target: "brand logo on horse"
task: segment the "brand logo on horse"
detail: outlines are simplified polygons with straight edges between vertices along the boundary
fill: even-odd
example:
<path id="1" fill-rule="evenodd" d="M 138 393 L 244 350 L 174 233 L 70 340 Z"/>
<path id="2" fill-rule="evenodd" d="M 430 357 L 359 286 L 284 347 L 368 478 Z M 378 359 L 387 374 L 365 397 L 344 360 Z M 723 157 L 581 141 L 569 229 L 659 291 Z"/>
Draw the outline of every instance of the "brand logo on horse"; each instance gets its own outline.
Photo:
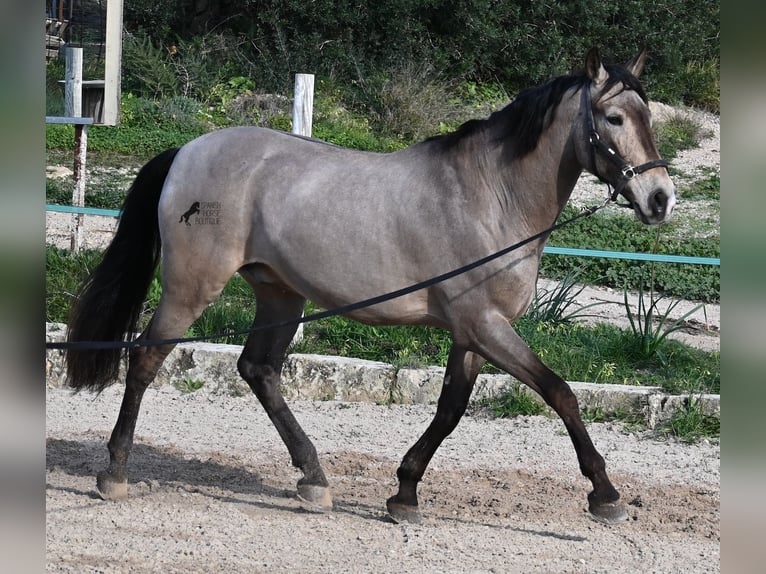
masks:
<path id="1" fill-rule="evenodd" d="M 195 201 L 186 212 L 181 215 L 178 223 L 185 222 L 187 226 L 191 226 L 190 219 L 193 215 L 198 215 L 191 220 L 195 224 L 202 225 L 207 224 L 218 225 L 221 221 L 221 202 L 203 202 Z"/>

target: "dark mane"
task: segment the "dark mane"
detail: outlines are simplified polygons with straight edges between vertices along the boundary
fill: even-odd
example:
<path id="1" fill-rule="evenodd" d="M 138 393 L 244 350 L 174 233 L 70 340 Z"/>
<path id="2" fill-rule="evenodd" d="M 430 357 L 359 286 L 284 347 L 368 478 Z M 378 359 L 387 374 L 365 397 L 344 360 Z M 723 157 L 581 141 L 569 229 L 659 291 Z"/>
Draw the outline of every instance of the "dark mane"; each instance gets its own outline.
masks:
<path id="1" fill-rule="evenodd" d="M 559 105 L 564 94 L 572 88 L 579 89 L 590 81 L 584 72 L 554 78 L 542 85 L 526 89 L 519 93 L 515 99 L 504 108 L 491 114 L 488 118 L 469 120 L 450 133 L 430 138 L 424 141 L 437 142 L 446 148 L 452 148 L 462 141 L 481 133 L 487 134 L 488 142 L 506 146 L 511 158 L 522 158 L 535 149 L 540 138 L 553 117 L 552 111 Z M 622 84 L 623 88 L 636 91 L 643 100 L 648 101 L 645 92 L 639 81 L 623 67 L 614 65 L 604 65 L 610 75 L 603 91 L 607 92 L 615 85 Z"/>

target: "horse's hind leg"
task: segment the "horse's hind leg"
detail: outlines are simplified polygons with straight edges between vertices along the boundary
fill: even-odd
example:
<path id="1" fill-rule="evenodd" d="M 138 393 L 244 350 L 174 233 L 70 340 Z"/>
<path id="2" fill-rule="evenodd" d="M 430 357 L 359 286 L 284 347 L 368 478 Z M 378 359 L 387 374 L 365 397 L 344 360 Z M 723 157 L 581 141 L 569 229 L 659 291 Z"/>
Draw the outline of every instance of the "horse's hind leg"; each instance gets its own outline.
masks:
<path id="1" fill-rule="evenodd" d="M 257 311 L 252 332 L 249 337 L 238 362 L 238 368 L 241 375 L 256 395 L 289 451 L 293 465 L 304 473 L 297 486 L 299 497 L 314 506 L 324 509 L 332 509 L 332 500 L 328 482 L 320 465 L 315 447 L 303 430 L 288 407 L 280 391 L 281 372 L 287 349 L 297 329 L 297 324 L 262 330 L 257 329 L 262 326 L 286 320 L 300 318 L 306 299 L 275 286 L 254 286 L 257 303 Z"/>
<path id="2" fill-rule="evenodd" d="M 141 403 L 145 390 L 154 378 L 159 368 L 167 355 L 172 349 L 173 345 L 166 347 L 140 348 L 132 350 L 129 357 L 125 391 L 117 420 L 108 444 L 110 460 L 107 470 L 97 473 L 97 488 L 104 499 L 121 499 L 127 497 L 127 463 L 132 448 L 134 432 Z M 140 338 L 150 338 L 151 329 L 147 328 Z"/>
<path id="3" fill-rule="evenodd" d="M 146 389 L 153 380 L 162 364 L 175 345 L 171 344 L 162 346 L 140 347 L 130 350 L 125 391 L 117 420 L 108 444 L 110 459 L 108 469 L 97 474 L 97 488 L 104 499 L 119 499 L 127 497 L 127 465 L 133 442 L 134 433 L 142 399 Z M 195 289 L 196 296 L 192 299 L 186 291 L 183 295 L 177 291 L 164 291 L 155 314 L 139 339 L 154 340 L 170 339 L 180 337 L 212 300 L 219 295 L 225 283 L 215 287 L 208 285 L 203 288 Z"/>
<path id="4" fill-rule="evenodd" d="M 387 500 L 387 510 L 395 520 L 419 523 L 422 519 L 418 505 L 417 486 L 424 474 L 427 466 L 442 441 L 454 430 L 465 411 L 477 376 L 485 361 L 482 357 L 453 344 L 449 357 L 435 417 L 421 438 L 409 449 L 397 471 L 399 482 L 398 493 Z"/>

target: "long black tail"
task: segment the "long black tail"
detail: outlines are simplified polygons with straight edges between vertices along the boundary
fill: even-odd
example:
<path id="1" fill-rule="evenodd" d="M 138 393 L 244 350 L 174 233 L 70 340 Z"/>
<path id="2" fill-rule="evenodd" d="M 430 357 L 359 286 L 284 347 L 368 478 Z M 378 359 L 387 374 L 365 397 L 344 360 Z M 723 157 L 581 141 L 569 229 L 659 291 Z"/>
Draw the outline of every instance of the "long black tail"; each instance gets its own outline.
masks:
<path id="1" fill-rule="evenodd" d="M 71 342 L 94 341 L 122 341 L 126 334 L 135 332 L 144 301 L 160 258 L 160 240 L 158 220 L 158 203 L 165 179 L 179 148 L 173 148 L 159 154 L 142 167 L 127 194 L 115 236 L 106 250 L 100 263 L 80 288 L 68 322 L 67 340 Z M 91 350 L 68 349 L 66 353 L 67 385 L 79 390 L 85 388 L 100 392 L 116 380 L 123 351 L 119 349 Z"/>

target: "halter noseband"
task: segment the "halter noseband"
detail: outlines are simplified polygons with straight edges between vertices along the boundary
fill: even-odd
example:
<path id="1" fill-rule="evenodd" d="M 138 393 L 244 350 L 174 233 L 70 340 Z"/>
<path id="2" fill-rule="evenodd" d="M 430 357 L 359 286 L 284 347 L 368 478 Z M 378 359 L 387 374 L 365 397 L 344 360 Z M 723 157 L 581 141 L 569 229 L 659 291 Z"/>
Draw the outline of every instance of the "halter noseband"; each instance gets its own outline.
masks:
<path id="1" fill-rule="evenodd" d="M 640 174 L 653 168 L 662 167 L 667 169 L 668 163 L 662 159 L 653 160 L 635 167 L 631 165 L 614 150 L 603 143 L 595 127 L 590 91 L 590 82 L 582 87 L 582 104 L 586 113 L 586 124 L 590 148 L 590 162 L 595 176 L 612 188 L 612 183 L 605 180 L 598 172 L 596 161 L 596 152 L 598 152 L 608 160 L 619 168 L 620 172 L 619 180 L 610 194 L 609 200 L 616 202 L 628 181 Z M 623 207 L 631 207 L 629 204 Z"/>

